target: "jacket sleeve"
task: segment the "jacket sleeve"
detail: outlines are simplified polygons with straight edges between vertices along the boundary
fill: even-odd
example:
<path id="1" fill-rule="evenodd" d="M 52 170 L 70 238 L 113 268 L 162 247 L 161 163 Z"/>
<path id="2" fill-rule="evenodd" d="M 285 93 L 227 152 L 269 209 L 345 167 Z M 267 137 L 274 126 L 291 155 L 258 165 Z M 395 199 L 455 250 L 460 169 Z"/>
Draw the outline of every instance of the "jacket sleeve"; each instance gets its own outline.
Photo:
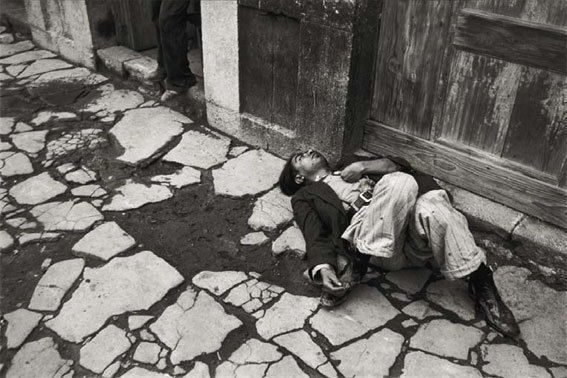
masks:
<path id="1" fill-rule="evenodd" d="M 316 211 L 312 207 L 308 200 L 299 195 L 292 198 L 292 206 L 295 220 L 302 232 L 306 242 L 307 257 L 310 269 L 320 264 L 329 264 L 336 268 L 336 254 L 334 245 L 329 231 L 325 229 Z"/>

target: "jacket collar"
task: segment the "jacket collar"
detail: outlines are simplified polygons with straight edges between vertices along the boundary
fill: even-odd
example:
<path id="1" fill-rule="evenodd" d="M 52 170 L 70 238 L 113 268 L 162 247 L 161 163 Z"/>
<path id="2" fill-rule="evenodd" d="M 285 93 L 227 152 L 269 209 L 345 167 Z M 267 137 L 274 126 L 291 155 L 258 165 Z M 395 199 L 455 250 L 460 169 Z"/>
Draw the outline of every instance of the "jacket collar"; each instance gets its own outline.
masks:
<path id="1" fill-rule="evenodd" d="M 342 213 L 346 216 L 346 212 L 337 194 L 333 191 L 329 185 L 322 181 L 317 181 L 301 189 L 310 194 L 318 197 L 324 201 L 332 205 L 338 209 Z"/>

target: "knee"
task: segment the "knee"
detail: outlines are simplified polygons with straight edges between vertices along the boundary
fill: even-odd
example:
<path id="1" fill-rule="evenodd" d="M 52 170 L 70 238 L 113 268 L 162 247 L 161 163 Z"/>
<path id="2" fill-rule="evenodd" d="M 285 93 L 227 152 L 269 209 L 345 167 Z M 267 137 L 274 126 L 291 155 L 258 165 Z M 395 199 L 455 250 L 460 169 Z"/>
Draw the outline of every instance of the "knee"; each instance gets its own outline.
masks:
<path id="1" fill-rule="evenodd" d="M 418 189 L 418 185 L 414 177 L 409 174 L 401 172 L 395 172 L 383 176 L 375 188 L 375 193 L 378 191 L 386 190 L 392 193 L 396 198 L 415 201 L 417 199 Z"/>

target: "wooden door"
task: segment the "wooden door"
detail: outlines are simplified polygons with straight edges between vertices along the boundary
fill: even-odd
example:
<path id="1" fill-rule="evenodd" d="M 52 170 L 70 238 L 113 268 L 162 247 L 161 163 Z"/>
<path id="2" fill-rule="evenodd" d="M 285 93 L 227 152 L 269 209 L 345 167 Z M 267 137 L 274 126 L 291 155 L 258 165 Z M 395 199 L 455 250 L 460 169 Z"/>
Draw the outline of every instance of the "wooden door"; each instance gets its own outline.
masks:
<path id="1" fill-rule="evenodd" d="M 372 152 L 398 155 L 407 159 L 417 168 L 439 178 L 567 229 L 567 2 L 551 0 L 384 0 L 377 52 L 372 107 L 365 129 L 364 148 Z"/>
<path id="2" fill-rule="evenodd" d="M 155 26 L 152 22 L 152 13 L 151 11 L 152 1 L 146 0 L 110 0 L 111 7 L 114 17 L 116 28 L 116 33 L 119 46 L 120 45 L 128 47 L 136 51 L 140 51 L 153 48 L 157 46 Z"/>

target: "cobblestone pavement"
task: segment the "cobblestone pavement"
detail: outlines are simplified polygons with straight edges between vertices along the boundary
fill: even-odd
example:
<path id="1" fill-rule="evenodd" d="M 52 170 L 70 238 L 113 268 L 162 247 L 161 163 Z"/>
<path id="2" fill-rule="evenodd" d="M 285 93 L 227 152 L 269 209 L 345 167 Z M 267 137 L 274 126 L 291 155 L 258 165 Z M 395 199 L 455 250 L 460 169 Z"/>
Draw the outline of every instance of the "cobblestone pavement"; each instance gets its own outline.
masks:
<path id="1" fill-rule="evenodd" d="M 565 309 L 566 295 L 530 278 L 529 270 L 511 265 L 497 267 L 495 278 L 504 298 L 520 322 L 523 338 L 517 345 L 492 331 L 476 314 L 463 281 L 447 282 L 427 268 L 369 275 L 366 283 L 356 287 L 345 304 L 331 311 L 320 308 L 316 291 L 299 282 L 305 244 L 293 223 L 289 200 L 274 185 L 284 161 L 264 151 L 250 148 L 134 91 L 120 88 L 104 76 L 71 65 L 25 41 L 0 45 L 0 78 L 2 85 L 0 132 L 0 210 L 3 218 L 0 236 L 3 277 L 2 303 L 1 374 L 10 377 L 122 376 L 127 377 L 293 377 L 310 376 L 347 377 L 406 376 L 410 377 L 479 376 L 528 377 L 567 377 Z M 200 214 L 194 214 L 185 207 L 199 201 Z M 185 250 L 176 239 L 188 240 L 195 249 Z M 164 223 L 170 232 L 166 238 L 160 234 Z M 254 271 L 265 261 L 264 272 Z"/>

